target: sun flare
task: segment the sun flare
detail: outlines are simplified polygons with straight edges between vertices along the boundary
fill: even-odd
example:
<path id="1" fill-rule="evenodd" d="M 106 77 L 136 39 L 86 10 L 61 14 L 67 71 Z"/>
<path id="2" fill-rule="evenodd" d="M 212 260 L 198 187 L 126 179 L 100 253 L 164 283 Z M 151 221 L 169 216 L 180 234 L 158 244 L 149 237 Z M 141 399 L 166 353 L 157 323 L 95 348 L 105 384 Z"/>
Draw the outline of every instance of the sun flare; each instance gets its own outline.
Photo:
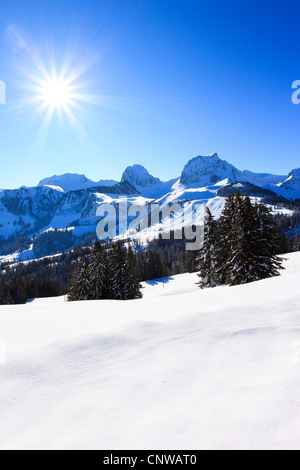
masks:
<path id="1" fill-rule="evenodd" d="M 98 56 L 92 57 L 87 57 L 79 62 L 74 62 L 74 53 L 66 54 L 64 61 L 59 66 L 52 56 L 49 56 L 47 61 L 43 61 L 35 49 L 33 52 L 34 63 L 30 58 L 31 68 L 27 63 L 21 64 L 20 71 L 23 73 L 24 79 L 20 86 L 23 90 L 23 97 L 14 105 L 18 109 L 27 108 L 35 118 L 38 116 L 40 120 L 40 126 L 37 132 L 36 142 L 40 145 L 45 145 L 52 121 L 56 121 L 63 131 L 68 128 L 64 126 L 69 124 L 74 130 L 79 141 L 90 146 L 92 142 L 82 123 L 83 116 L 88 112 L 88 106 L 95 105 L 102 105 L 104 101 L 104 97 L 91 93 L 91 87 L 95 87 L 95 82 L 89 76 L 89 69 L 95 62 Z"/>
<path id="2" fill-rule="evenodd" d="M 45 101 L 45 103 L 53 107 L 60 108 L 58 107 L 65 106 L 70 103 L 71 97 L 71 90 L 69 86 L 66 81 L 57 79 L 52 79 L 46 82 L 45 82 L 42 88 L 41 98 Z"/>

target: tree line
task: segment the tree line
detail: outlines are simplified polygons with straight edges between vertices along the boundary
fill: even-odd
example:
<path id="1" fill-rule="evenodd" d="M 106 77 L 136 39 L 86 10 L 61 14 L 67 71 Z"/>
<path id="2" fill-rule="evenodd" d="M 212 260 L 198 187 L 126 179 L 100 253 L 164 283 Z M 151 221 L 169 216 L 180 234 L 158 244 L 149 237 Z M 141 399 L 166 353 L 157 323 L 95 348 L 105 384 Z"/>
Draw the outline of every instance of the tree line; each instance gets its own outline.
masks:
<path id="1" fill-rule="evenodd" d="M 100 242 L 95 241 L 90 257 L 83 256 L 74 270 L 70 285 L 68 297 L 68 301 L 110 299 L 117 300 L 125 300 L 141 298 L 141 294 L 136 259 L 131 247 L 127 250 L 119 243 L 112 244 L 110 248 L 104 250 Z"/>
<path id="2" fill-rule="evenodd" d="M 236 195 L 230 194 L 226 200 L 225 206 L 218 223 L 214 218 L 208 208 L 206 208 L 204 242 L 198 256 L 197 263 L 199 267 L 199 284 L 201 288 L 223 285 L 233 286 L 255 281 L 279 275 L 279 271 L 282 267 L 282 261 L 278 255 L 278 237 L 272 216 L 266 205 L 257 203 L 253 204 L 248 196 L 242 197 L 238 191 Z"/>

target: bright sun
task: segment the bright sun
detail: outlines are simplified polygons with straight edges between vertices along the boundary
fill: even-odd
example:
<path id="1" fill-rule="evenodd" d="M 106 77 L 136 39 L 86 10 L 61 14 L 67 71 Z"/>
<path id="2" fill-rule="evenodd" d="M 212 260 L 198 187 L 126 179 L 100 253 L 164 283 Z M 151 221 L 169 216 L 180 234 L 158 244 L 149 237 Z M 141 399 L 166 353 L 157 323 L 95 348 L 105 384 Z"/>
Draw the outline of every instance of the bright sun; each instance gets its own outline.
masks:
<path id="1" fill-rule="evenodd" d="M 23 69 L 28 81 L 24 81 L 24 88 L 27 92 L 25 98 L 18 103 L 18 107 L 28 106 L 41 117 L 40 126 L 37 137 L 38 142 L 45 142 L 51 123 L 54 118 L 58 118 L 58 123 L 66 123 L 66 119 L 76 131 L 78 138 L 84 142 L 90 142 L 89 138 L 78 117 L 84 109 L 82 103 L 93 104 L 98 104 L 100 101 L 99 97 L 86 92 L 87 87 L 90 83 L 90 81 L 82 79 L 82 75 L 87 71 L 92 62 L 83 63 L 74 65 L 71 59 L 62 64 L 60 68 L 55 67 L 54 59 L 49 60 L 49 67 L 47 68 L 37 55 L 35 62 L 35 67 L 32 71 Z"/>
<path id="2" fill-rule="evenodd" d="M 45 103 L 52 107 L 58 108 L 63 107 L 69 104 L 71 97 L 71 91 L 70 87 L 67 82 L 61 79 L 51 79 L 43 84 L 42 96 L 41 96 Z"/>

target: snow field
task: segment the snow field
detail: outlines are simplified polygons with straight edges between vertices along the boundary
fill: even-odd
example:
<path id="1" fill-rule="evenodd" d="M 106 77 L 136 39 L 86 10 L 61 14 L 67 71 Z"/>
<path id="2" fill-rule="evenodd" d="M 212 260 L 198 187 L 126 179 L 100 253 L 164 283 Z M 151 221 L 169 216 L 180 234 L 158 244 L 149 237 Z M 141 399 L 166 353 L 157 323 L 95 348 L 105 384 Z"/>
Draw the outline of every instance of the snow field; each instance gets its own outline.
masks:
<path id="1" fill-rule="evenodd" d="M 0 339 L 6 346 L 6 364 L 0 366 L 0 449 L 283 449 L 298 449 L 300 445 L 299 419 L 300 415 L 300 311 L 299 307 L 300 253 L 286 255 L 286 271 L 279 277 L 242 286 L 200 290 L 195 284 L 199 278 L 194 274 L 185 274 L 144 284 L 143 299 L 130 301 L 94 301 L 66 303 L 63 297 L 36 300 L 26 305 L 0 307 Z"/>

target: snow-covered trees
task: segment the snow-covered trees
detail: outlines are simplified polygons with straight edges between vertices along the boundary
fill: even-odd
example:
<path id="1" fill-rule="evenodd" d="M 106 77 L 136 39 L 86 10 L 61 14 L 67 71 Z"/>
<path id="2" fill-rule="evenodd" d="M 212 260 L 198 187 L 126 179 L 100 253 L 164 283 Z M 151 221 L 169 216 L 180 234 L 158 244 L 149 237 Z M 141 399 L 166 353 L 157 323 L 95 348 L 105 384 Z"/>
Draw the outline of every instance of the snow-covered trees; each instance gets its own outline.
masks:
<path id="1" fill-rule="evenodd" d="M 74 270 L 70 286 L 70 290 L 68 296 L 68 301 L 83 300 L 108 299 L 124 300 L 141 298 L 140 286 L 136 266 L 136 260 L 131 248 L 127 250 L 119 243 L 114 244 L 108 249 L 104 251 L 99 241 L 96 241 L 91 253 L 90 258 L 82 257 Z"/>
<path id="2" fill-rule="evenodd" d="M 278 275 L 281 268 L 281 259 L 276 255 L 278 248 L 276 230 L 269 209 L 263 204 L 252 204 L 249 197 L 242 197 L 239 192 L 235 196 L 231 195 L 227 198 L 224 210 L 217 225 L 208 209 L 205 221 L 205 230 L 204 243 L 199 255 L 199 267 L 200 287 L 212 287 L 216 285 L 238 285 Z"/>

